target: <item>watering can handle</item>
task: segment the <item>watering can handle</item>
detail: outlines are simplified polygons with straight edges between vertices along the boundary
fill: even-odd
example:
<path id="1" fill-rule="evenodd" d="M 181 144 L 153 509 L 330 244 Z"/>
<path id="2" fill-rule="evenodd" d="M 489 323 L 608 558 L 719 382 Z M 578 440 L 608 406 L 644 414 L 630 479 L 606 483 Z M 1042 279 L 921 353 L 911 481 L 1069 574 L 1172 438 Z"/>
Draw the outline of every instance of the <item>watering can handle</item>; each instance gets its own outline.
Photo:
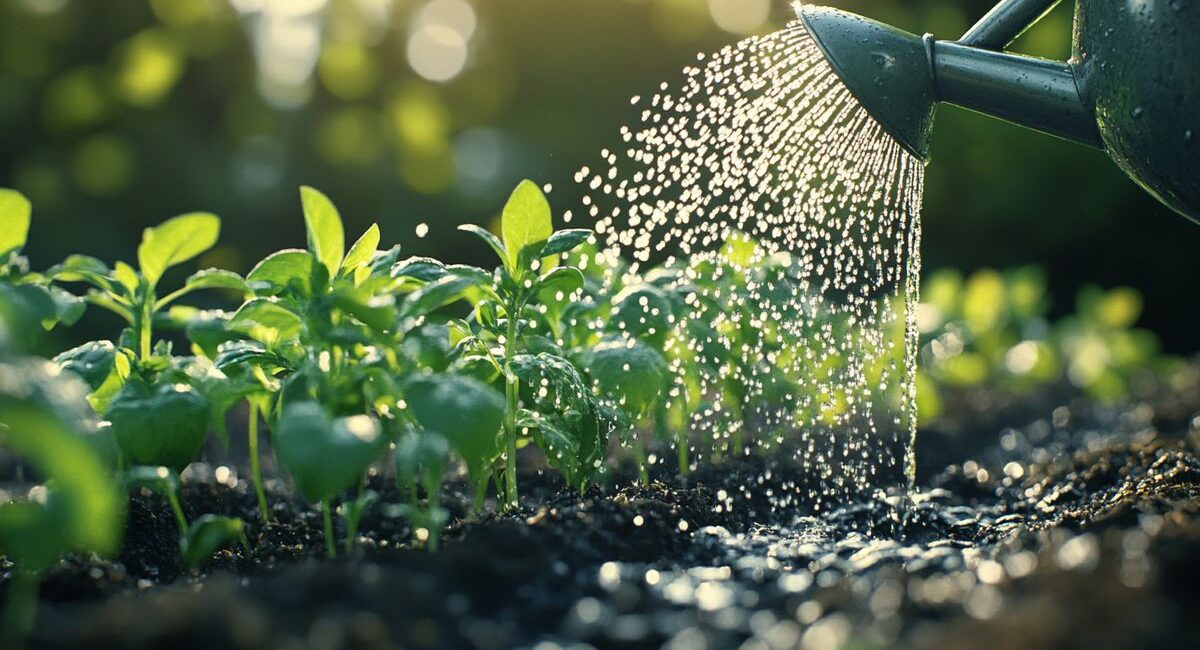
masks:
<path id="1" fill-rule="evenodd" d="M 960 44 L 989 50 L 1000 51 L 1015 39 L 1026 29 L 1052 10 L 1060 0 L 1001 0 L 958 40 Z"/>

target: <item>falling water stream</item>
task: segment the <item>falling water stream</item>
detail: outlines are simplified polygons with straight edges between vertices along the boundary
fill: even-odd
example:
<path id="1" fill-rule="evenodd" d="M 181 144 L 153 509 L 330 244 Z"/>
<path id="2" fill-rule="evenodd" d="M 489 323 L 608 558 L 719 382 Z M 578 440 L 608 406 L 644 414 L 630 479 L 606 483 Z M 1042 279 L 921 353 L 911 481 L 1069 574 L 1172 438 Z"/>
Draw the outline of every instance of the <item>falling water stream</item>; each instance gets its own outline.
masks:
<path id="1" fill-rule="evenodd" d="M 574 180 L 585 186 L 584 211 L 594 221 L 604 249 L 634 262 L 619 280 L 626 286 L 649 263 L 681 270 L 670 282 L 688 295 L 692 310 L 674 316 L 683 330 L 698 324 L 715 339 L 693 338 L 686 354 L 675 354 L 675 370 L 682 371 L 680 356 L 712 371 L 707 384 L 727 387 L 709 393 L 689 424 L 694 439 L 789 449 L 808 473 L 806 500 L 821 509 L 882 488 L 911 490 L 914 476 L 916 326 L 923 163 L 904 150 L 853 98 L 801 24 L 795 23 L 778 32 L 744 40 L 698 60 L 675 86 L 664 82 L 653 96 L 632 98 L 642 110 L 638 125 L 621 128 L 622 148 L 603 152 L 601 165 L 579 169 Z"/>

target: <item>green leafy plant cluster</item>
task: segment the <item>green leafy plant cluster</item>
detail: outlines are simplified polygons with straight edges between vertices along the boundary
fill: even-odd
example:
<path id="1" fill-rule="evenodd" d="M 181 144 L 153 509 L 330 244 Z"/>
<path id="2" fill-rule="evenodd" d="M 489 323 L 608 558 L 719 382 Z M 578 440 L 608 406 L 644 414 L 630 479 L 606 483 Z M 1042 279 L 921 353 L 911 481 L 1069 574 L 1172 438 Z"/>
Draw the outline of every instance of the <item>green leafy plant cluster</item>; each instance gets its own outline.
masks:
<path id="1" fill-rule="evenodd" d="M 1045 273 L 1034 267 L 1022 267 L 1004 271 L 981 269 L 966 276 L 954 270 L 938 270 L 922 282 L 922 299 L 917 318 L 921 333 L 921 353 L 918 378 L 919 411 L 923 419 L 937 418 L 943 411 L 944 396 L 951 391 L 983 387 L 1019 395 L 1047 385 L 1069 385 L 1094 398 L 1109 401 L 1133 397 L 1139 379 L 1152 377 L 1169 380 L 1185 369 L 1183 360 L 1162 354 L 1155 333 L 1134 327 L 1142 311 L 1142 298 L 1133 288 L 1121 287 L 1106 290 L 1092 286 L 1079 291 L 1073 313 L 1053 321 L 1048 316 L 1050 308 Z"/>
<path id="2" fill-rule="evenodd" d="M 43 327 L 74 323 L 88 305 L 115 313 L 125 325 L 114 336 L 64 351 L 42 372 L 74 377 L 92 413 L 63 426 L 58 407 L 45 409 L 54 425 L 29 421 L 27 429 L 53 428 L 38 444 L 84 439 L 69 433 L 98 423 L 89 468 L 106 495 L 117 485 L 161 494 L 179 524 L 181 560 L 194 567 L 224 545 L 247 542 L 243 521 L 204 513 L 190 522 L 179 501 L 180 476 L 212 437 L 227 445 L 230 413 L 244 414 L 252 486 L 264 526 L 273 518 L 260 466 L 263 438 L 301 497 L 320 508 L 329 557 L 338 554 L 335 518 L 342 518 L 344 550 L 352 549 L 360 520 L 380 500 L 366 479 L 374 472 L 393 478 L 405 502 L 400 506 L 420 541 L 435 549 L 448 514 L 439 500 L 443 481 L 456 468 L 465 469 L 477 512 L 486 506 L 490 486 L 502 509 L 519 506 L 518 457 L 541 458 L 573 489 L 584 490 L 620 458 L 632 458 L 645 481 L 654 452 L 673 447 L 678 471 L 686 474 L 701 459 L 748 454 L 750 434 L 765 449 L 784 442 L 782 432 L 798 420 L 836 425 L 853 396 L 814 389 L 851 365 L 832 353 L 813 354 L 828 336 L 870 349 L 882 343 L 857 332 L 846 315 L 820 313 L 791 278 L 790 257 L 771 254 L 746 234 L 730 233 L 718 251 L 634 273 L 620 258 L 594 248 L 589 230 L 554 228 L 550 206 L 538 185 L 524 180 L 503 207 L 498 234 L 472 224 L 460 227 L 495 253 L 491 269 L 401 254 L 400 247 L 381 247 L 381 230 L 374 224 L 349 245 L 339 211 L 324 194 L 305 186 L 300 192 L 305 244 L 270 254 L 243 276 L 221 269 L 201 269 L 177 282 L 175 268 L 192 263 L 218 242 L 221 221 L 206 212 L 182 215 L 145 230 L 133 264 L 73 255 L 40 274 L 20 256 L 30 227 L 30 205 L 16 192 L 0 190 L 0 306 Z M 1099 397 L 1118 397 L 1157 355 L 1153 336 L 1132 328 L 1141 304 L 1132 290 L 1085 291 L 1076 315 L 1049 325 L 1044 280 L 1035 270 L 934 274 L 926 281 L 917 320 L 922 334 L 918 402 L 925 416 L 936 416 L 942 391 L 983 384 L 1023 390 L 1065 379 Z M 0 541 L 34 571 L 65 548 L 112 549 L 112 538 L 70 535 L 44 547 L 47 556 L 23 560 L 19 542 Z M 228 301 L 229 310 L 197 309 L 184 300 L 197 291 L 214 291 Z M 94 505 L 68 512 L 63 531 L 77 530 L 87 518 L 119 509 Z M 60 462 L 50 447 L 29 447 L 13 434 L 10 443 L 34 462 Z M 872 367 L 853 369 L 877 384 L 893 357 L 879 354 Z M 778 322 L 803 323 L 812 340 L 790 341 Z M 894 319 L 890 350 L 903 354 L 903 319 Z M 15 341 L 28 327 L 9 326 L 0 333 Z M 879 309 L 903 308 L 887 297 Z M 92 481 L 82 469 L 72 480 Z"/>

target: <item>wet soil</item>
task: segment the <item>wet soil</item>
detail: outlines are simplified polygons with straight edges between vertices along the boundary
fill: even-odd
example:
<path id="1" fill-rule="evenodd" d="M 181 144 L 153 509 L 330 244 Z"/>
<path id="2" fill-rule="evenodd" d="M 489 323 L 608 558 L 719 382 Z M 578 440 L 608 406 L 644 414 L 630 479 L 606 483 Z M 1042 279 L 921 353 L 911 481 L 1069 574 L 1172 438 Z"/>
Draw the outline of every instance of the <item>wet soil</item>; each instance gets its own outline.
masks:
<path id="1" fill-rule="evenodd" d="M 964 396 L 956 419 L 922 437 L 919 492 L 912 501 L 880 495 L 815 513 L 799 468 L 791 460 L 752 458 L 705 467 L 684 478 L 664 467 L 645 488 L 619 481 L 578 494 L 565 490 L 553 475 L 529 471 L 522 479 L 522 510 L 468 517 L 462 482 L 449 483 L 442 498 L 452 517 L 437 554 L 413 547 L 411 529 L 392 505 L 401 501 L 385 480 L 371 480 L 381 500 L 364 518 L 352 552 L 327 561 L 319 515 L 278 482 L 270 483 L 271 525 L 261 526 L 245 481 L 216 482 L 212 467 L 199 466 L 185 485 L 184 504 L 189 517 L 210 512 L 245 518 L 251 545 L 223 550 L 196 572 L 179 566 L 175 522 L 166 504 L 147 492 L 131 495 L 127 538 L 119 557 L 66 559 L 44 579 L 33 648 L 506 648 L 510 647 L 683 648 L 1055 648 L 1200 647 L 1200 395 L 1188 391 L 1160 389 L 1154 397 L 1118 407 L 1048 394 L 1021 401 L 1004 423 L 987 397 Z"/>

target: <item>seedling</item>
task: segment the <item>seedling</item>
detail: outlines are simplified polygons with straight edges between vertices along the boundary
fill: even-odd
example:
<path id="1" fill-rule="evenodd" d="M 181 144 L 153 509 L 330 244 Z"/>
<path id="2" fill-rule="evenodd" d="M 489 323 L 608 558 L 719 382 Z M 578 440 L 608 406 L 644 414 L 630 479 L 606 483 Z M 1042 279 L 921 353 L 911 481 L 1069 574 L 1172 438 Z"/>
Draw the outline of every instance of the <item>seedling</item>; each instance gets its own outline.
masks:
<path id="1" fill-rule="evenodd" d="M 201 516 L 189 524 L 179 499 L 180 479 L 176 472 L 166 467 L 135 466 L 124 472 L 123 477 L 127 489 L 145 488 L 164 497 L 170 506 L 179 529 L 180 558 L 186 568 L 193 569 L 224 545 L 239 540 L 245 549 L 250 545 L 244 531 L 244 524 L 240 519 L 207 514 Z"/>
<path id="2" fill-rule="evenodd" d="M 677 382 L 678 372 L 667 372 L 667 355 L 668 339 L 675 331 L 675 307 L 667 291 L 649 283 L 628 285 L 612 299 L 611 315 L 606 330 L 620 336 L 631 337 L 649 349 L 635 353 L 650 358 L 655 369 L 662 368 L 662 385 L 655 392 L 649 411 L 653 418 L 654 430 L 659 440 L 675 444 L 680 475 L 687 475 L 689 468 L 687 429 L 680 427 L 673 441 L 668 426 L 669 394 Z M 634 446 L 639 465 L 639 475 L 644 481 L 647 477 L 644 459 L 644 445 L 635 439 Z M 640 417 L 626 407 L 625 412 L 632 417 Z"/>
<path id="3" fill-rule="evenodd" d="M 327 554 L 331 558 L 336 556 L 331 502 L 334 497 L 357 484 L 368 467 L 387 447 L 389 441 L 376 418 L 366 415 L 334 417 L 318 402 L 305 401 L 288 404 L 284 409 L 275 432 L 275 446 L 278 457 L 294 479 L 297 488 L 307 501 L 321 505 Z"/>
<path id="4" fill-rule="evenodd" d="M 346 534 L 344 542 L 344 549 L 347 554 L 352 551 L 362 517 L 379 499 L 379 494 L 373 490 L 366 489 L 361 491 L 354 500 L 342 503 L 338 508 L 338 514 L 346 524 Z"/>
<path id="5" fill-rule="evenodd" d="M 300 193 L 306 227 L 308 250 L 286 249 L 267 256 L 246 275 L 246 300 L 231 318 L 215 320 L 216 327 L 189 330 L 194 341 L 205 340 L 218 343 L 206 351 L 219 369 L 237 378 L 241 389 L 227 393 L 235 400 L 245 397 L 250 404 L 247 425 L 252 479 L 262 519 L 268 522 L 269 515 L 262 479 L 258 447 L 258 414 L 267 414 L 269 423 L 277 420 L 282 412 L 277 398 L 283 380 L 304 368 L 316 368 L 362 381 L 366 379 L 351 357 L 355 346 L 376 343 L 388 348 L 388 333 L 396 327 L 396 313 L 391 295 L 383 290 L 390 281 L 384 272 L 371 278 L 376 268 L 385 271 L 395 259 L 395 252 L 379 254 L 377 249 L 381 234 L 374 224 L 346 252 L 342 220 L 334 204 L 317 190 L 303 186 Z"/>
<path id="6" fill-rule="evenodd" d="M 490 466 L 500 451 L 497 435 L 507 414 L 505 402 L 497 391 L 476 379 L 447 374 L 413 377 L 403 385 L 403 391 L 410 410 L 420 429 L 405 440 L 417 438 L 418 442 L 407 442 L 397 451 L 398 468 L 406 470 L 405 476 L 420 477 L 430 502 L 427 513 L 432 524 L 440 518 L 438 499 L 443 469 L 439 460 L 439 443 L 424 440 L 431 437 L 441 437 L 464 461 L 475 489 L 476 510 L 481 504 Z M 440 530 L 440 524 L 430 529 L 436 546 L 436 530 Z"/>
<path id="7" fill-rule="evenodd" d="M 440 542 L 440 531 L 448 516 L 447 511 L 440 507 L 440 494 L 445 466 L 449 459 L 450 445 L 442 434 L 414 430 L 400 439 L 393 454 L 397 487 L 405 495 L 406 503 L 403 511 L 411 523 L 419 542 L 419 531 L 424 530 L 427 535 L 427 547 L 431 550 L 437 550 Z M 417 490 L 418 486 L 424 489 L 427 497 L 425 507 L 420 507 Z M 490 435 L 495 438 L 494 432 L 499 428 L 498 422 Z M 482 483 L 486 486 L 486 473 Z M 496 420 L 503 417 L 501 412 Z"/>
<path id="8" fill-rule="evenodd" d="M 479 329 L 469 324 L 460 324 L 453 336 L 455 344 L 469 356 L 486 361 L 501 373 L 505 388 L 504 447 L 503 451 L 505 508 L 517 507 L 518 499 L 516 468 L 518 436 L 519 378 L 513 367 L 514 357 L 523 350 L 522 338 L 530 321 L 525 312 L 536 303 L 542 291 L 555 291 L 566 297 L 583 286 L 583 277 L 578 269 L 567 266 L 541 271 L 557 257 L 584 243 L 591 231 L 576 229 L 553 232 L 550 206 L 539 187 L 526 179 L 513 191 L 501 214 L 502 239 L 477 226 L 465 225 L 459 228 L 483 239 L 499 258 L 501 264 L 486 282 L 487 273 L 474 274 L 481 296 L 478 300 L 474 320 Z"/>
<path id="9" fill-rule="evenodd" d="M 138 252 L 139 270 L 119 261 L 112 270 L 95 258 L 75 255 L 50 270 L 47 275 L 57 282 L 83 282 L 91 287 L 86 296 L 87 301 L 119 315 L 128 325 L 114 345 L 107 342 L 90 343 L 60 355 L 59 360 L 65 368 L 76 371 L 92 385 L 91 404 L 112 423 L 112 429 L 126 459 L 133 464 L 169 467 L 179 472 L 196 457 L 206 437 L 210 420 L 210 401 L 204 392 L 212 383 L 204 368 L 194 368 L 190 360 L 172 356 L 169 343 L 153 344 L 153 329 L 156 318 L 180 297 L 199 289 L 243 289 L 244 284 L 238 275 L 210 268 L 189 276 L 183 287 L 161 298 L 156 297 L 159 281 L 168 269 L 193 259 L 216 244 L 221 224 L 216 216 L 202 212 L 178 216 L 145 231 Z"/>
<path id="10" fill-rule="evenodd" d="M 585 363 L 596 390 L 618 408 L 626 417 L 626 423 L 632 425 L 647 415 L 665 396 L 665 386 L 668 378 L 667 364 L 662 355 L 648 345 L 635 339 L 613 338 L 599 344 L 586 354 Z M 649 479 L 645 448 L 640 440 L 635 437 L 633 443 L 641 482 L 646 485 Z"/>
<path id="11" fill-rule="evenodd" d="M 544 352 L 536 355 L 522 354 L 514 358 L 513 367 L 521 382 L 520 399 L 522 406 L 518 411 L 517 424 L 524 431 L 531 433 L 536 444 L 545 452 L 548 462 L 562 473 L 567 485 L 582 491 L 595 475 L 601 472 L 609 434 L 618 422 L 617 412 L 598 400 L 573 364 L 563 357 Z"/>

